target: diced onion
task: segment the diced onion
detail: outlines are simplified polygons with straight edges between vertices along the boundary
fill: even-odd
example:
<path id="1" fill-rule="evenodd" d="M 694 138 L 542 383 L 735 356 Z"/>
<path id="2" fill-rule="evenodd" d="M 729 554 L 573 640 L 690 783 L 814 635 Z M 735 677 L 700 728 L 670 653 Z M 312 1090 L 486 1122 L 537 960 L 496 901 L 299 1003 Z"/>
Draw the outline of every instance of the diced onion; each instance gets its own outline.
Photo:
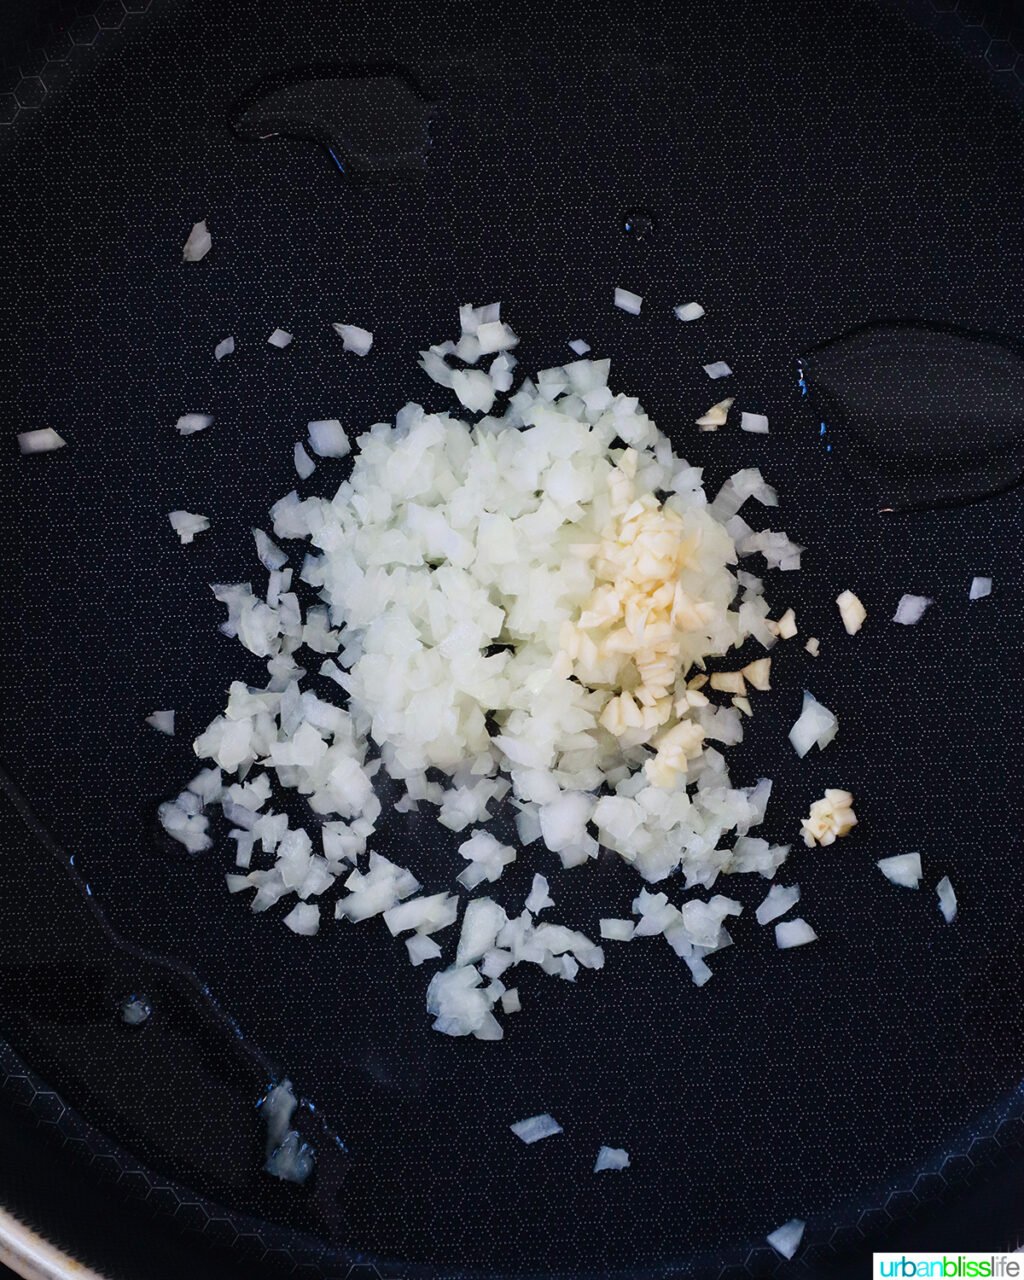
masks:
<path id="1" fill-rule="evenodd" d="M 614 293 L 614 306 L 634 315 L 639 315 L 643 300 L 642 296 L 625 289 L 617 287 Z"/>
<path id="2" fill-rule="evenodd" d="M 512 1014 L 521 1011 L 521 1003 L 519 994 L 517 988 L 512 988 L 502 992 L 500 1000 L 504 1014 Z"/>
<path id="3" fill-rule="evenodd" d="M 734 397 L 729 397 L 713 405 L 699 418 L 695 422 L 703 431 L 714 431 L 726 423 L 729 409 L 734 402 Z"/>
<path id="4" fill-rule="evenodd" d="M 296 442 L 294 446 L 294 460 L 295 470 L 301 479 L 307 479 L 315 472 L 316 465 L 309 456 L 301 442 Z"/>
<path id="5" fill-rule="evenodd" d="M 680 321 L 689 322 L 695 321 L 705 314 L 705 310 L 697 301 L 684 304 L 679 304 L 673 308 L 674 313 Z"/>
<path id="6" fill-rule="evenodd" d="M 630 1166 L 629 1154 L 625 1149 L 600 1146 L 593 1171 L 597 1173 L 604 1171 L 620 1171 Z"/>
<path id="7" fill-rule="evenodd" d="M 183 248 L 183 260 L 189 262 L 197 262 L 203 259 L 209 251 L 212 245 L 212 238 L 209 232 L 205 221 L 201 221 L 194 224 Z"/>
<path id="8" fill-rule="evenodd" d="M 919 853 L 911 853 L 891 856 L 877 861 L 877 865 L 884 875 L 893 883 L 900 886 L 910 888 L 917 888 L 922 875 L 921 859 Z"/>
<path id="9" fill-rule="evenodd" d="M 928 597 L 904 594 L 899 601 L 896 612 L 891 621 L 905 625 L 914 625 L 920 620 L 933 600 Z"/>
<path id="10" fill-rule="evenodd" d="M 600 936 L 604 939 L 618 941 L 628 941 L 633 938 L 636 926 L 633 921 L 624 919 L 604 918 L 599 921 Z"/>
<path id="11" fill-rule="evenodd" d="M 937 893 L 940 911 L 947 923 L 952 923 L 958 913 L 957 898 L 949 877 L 945 876 L 937 883 Z"/>
<path id="12" fill-rule="evenodd" d="M 332 323 L 332 329 L 343 339 L 343 349 L 359 356 L 365 356 L 371 348 L 373 341 L 373 334 L 369 331 L 356 325 L 341 323 Z"/>
<path id="13" fill-rule="evenodd" d="M 552 1116 L 545 1113 L 514 1123 L 510 1127 L 512 1131 L 520 1140 L 529 1145 L 543 1139 L 563 1132 L 562 1128 Z"/>
<path id="14" fill-rule="evenodd" d="M 781 922 L 775 926 L 775 936 L 777 947 L 781 949 L 788 949 L 808 944 L 816 940 L 818 936 L 812 927 L 803 918 L 797 918 L 793 920 Z"/>
<path id="15" fill-rule="evenodd" d="M 805 1222 L 798 1219 L 792 1219 L 766 1236 L 767 1241 L 779 1254 L 788 1259 L 792 1259 L 800 1245 L 805 1229 Z"/>
<path id="16" fill-rule="evenodd" d="M 18 433 L 18 441 L 20 452 L 24 454 L 32 454 L 57 450 L 65 446 L 66 442 L 53 428 L 41 428 Z"/>
<path id="17" fill-rule="evenodd" d="M 284 924 L 295 933 L 304 936 L 311 936 L 317 933 L 319 929 L 320 917 L 319 909 L 315 904 L 299 903 L 284 917 Z"/>
<path id="18" fill-rule="evenodd" d="M 773 883 L 766 897 L 754 912 L 758 923 L 763 926 L 773 921 L 791 909 L 800 899 L 800 885 L 784 886 Z"/>
<path id="19" fill-rule="evenodd" d="M 822 750 L 834 739 L 838 731 L 838 719 L 835 714 L 816 700 L 811 693 L 805 690 L 801 714 L 790 730 L 789 739 L 799 757 L 803 758 L 814 744 Z"/>
<path id="20" fill-rule="evenodd" d="M 163 711 L 156 711 L 147 716 L 145 722 L 156 730 L 172 737 L 175 731 L 175 710 L 165 710 Z"/>
<path id="21" fill-rule="evenodd" d="M 214 419 L 212 415 L 199 413 L 191 413 L 180 416 L 175 425 L 180 435 L 190 435 L 205 430 L 213 423 Z"/>
<path id="22" fill-rule="evenodd" d="M 178 535 L 182 544 L 190 544 L 197 533 L 207 530 L 210 526 L 210 522 L 207 517 L 182 510 L 176 510 L 169 513 L 169 519 L 172 527 Z"/>
<path id="23" fill-rule="evenodd" d="M 414 966 L 418 966 L 428 960 L 439 958 L 442 953 L 441 948 L 435 940 L 427 935 L 415 934 L 406 940 L 406 945 L 411 962 Z"/>

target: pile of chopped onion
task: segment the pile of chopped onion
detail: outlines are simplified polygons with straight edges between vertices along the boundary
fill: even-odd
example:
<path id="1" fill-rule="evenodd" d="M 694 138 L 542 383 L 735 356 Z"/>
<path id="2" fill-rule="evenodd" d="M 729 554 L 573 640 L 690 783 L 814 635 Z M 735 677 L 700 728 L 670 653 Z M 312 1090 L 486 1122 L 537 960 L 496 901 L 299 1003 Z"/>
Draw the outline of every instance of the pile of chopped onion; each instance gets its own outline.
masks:
<path id="1" fill-rule="evenodd" d="M 212 845 L 207 810 L 219 804 L 232 829 L 236 869 L 227 879 L 231 892 L 253 891 L 253 911 L 295 897 L 284 923 L 296 934 L 314 935 L 324 920 L 319 898 L 333 890 L 335 918 L 355 924 L 378 916 L 417 966 L 441 958 L 445 933 L 458 923 L 461 896 L 499 883 L 505 866 L 537 844 L 571 868 L 613 849 L 650 884 L 679 873 L 685 890 L 711 890 L 722 873 L 758 873 L 770 879 L 790 851 L 748 834 L 763 820 L 772 783 L 733 787 L 720 749 L 742 741 L 749 689 L 768 690 L 770 661 L 764 657 L 707 678 L 705 665 L 752 641 L 765 650 L 796 630 L 791 611 L 773 624 L 760 577 L 734 569 L 738 556 L 761 553 L 770 567 L 797 568 L 801 550 L 782 533 L 753 530 L 738 514 L 749 499 L 774 508 L 778 498 L 754 467 L 737 472 L 709 502 L 699 471 L 679 457 L 635 399 L 608 387 L 609 361 L 579 359 L 512 386 L 517 338 L 494 305 L 460 309 L 461 337 L 421 352 L 421 367 L 463 404 L 463 417 L 427 413 L 415 402 L 358 437 L 350 473 L 330 499 L 289 493 L 272 508 L 274 537 L 298 545 L 294 556 L 261 530 L 254 530 L 257 552 L 270 577 L 262 598 L 246 582 L 213 587 L 228 613 L 222 629 L 268 665 L 264 689 L 233 683 L 225 709 L 194 742 L 197 756 L 213 763 L 160 811 L 165 829 L 194 853 Z M 434 972 L 426 1003 L 438 1031 L 498 1040 L 504 1032 L 497 1016 L 520 1010 L 519 990 L 502 979 L 524 962 L 566 981 L 604 964 L 603 948 L 584 934 L 539 917 L 554 904 L 541 873 L 517 916 L 489 892 L 466 903 L 449 967 Z M 441 825 L 464 835 L 453 893 L 426 894 L 412 873 L 367 848 L 382 813 L 373 780 L 381 770 L 404 789 L 398 810 L 432 809 Z M 644 889 L 633 905 L 635 920 L 602 920 L 601 939 L 620 941 L 662 934 L 700 985 L 712 975 L 704 958 L 732 942 L 723 922 L 742 905 L 719 894 L 676 902 Z M 309 422 L 309 447 L 328 462 L 353 448 L 338 419 Z M 297 791 L 319 818 L 318 830 L 296 828 L 270 804 L 275 787 Z M 830 741 L 836 718 L 810 698 L 794 743 Z M 484 828 L 503 801 L 514 809 L 520 849 L 501 843 Z M 170 518 L 185 542 L 208 525 L 205 518 L 177 511 Z M 765 923 L 790 909 L 800 892 L 787 889 L 758 912 Z M 339 324 L 345 344 L 362 355 L 371 335 Z M 306 683 L 311 667 L 340 691 L 331 699 Z M 308 476 L 315 465 L 300 441 L 295 464 Z M 296 578 L 321 600 L 302 609 Z"/>

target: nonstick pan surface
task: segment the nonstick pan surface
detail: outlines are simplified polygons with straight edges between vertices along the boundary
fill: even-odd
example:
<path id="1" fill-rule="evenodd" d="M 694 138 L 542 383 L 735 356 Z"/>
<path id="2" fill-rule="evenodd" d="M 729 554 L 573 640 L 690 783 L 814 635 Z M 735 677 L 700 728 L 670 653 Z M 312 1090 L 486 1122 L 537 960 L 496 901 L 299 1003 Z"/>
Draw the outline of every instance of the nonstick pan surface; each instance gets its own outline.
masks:
<path id="1" fill-rule="evenodd" d="M 798 385 L 798 358 L 858 325 L 946 326 L 1013 342 L 1022 330 L 1021 124 L 1013 44 L 996 16 L 874 2 L 593 5 L 155 3 L 66 13 L 14 55 L 2 156 L 6 320 L 0 360 L 9 441 L 2 468 L 4 857 L 0 872 L 0 1026 L 8 1047 L 0 1079 L 129 1212 L 142 1239 L 172 1218 L 254 1273 L 302 1263 L 311 1275 L 343 1275 L 353 1262 L 396 1275 L 693 1274 L 775 1266 L 763 1235 L 794 1215 L 809 1221 L 803 1265 L 823 1268 L 866 1252 L 901 1220 L 968 1196 L 1016 1150 L 1021 1074 L 1021 493 L 1016 489 L 888 514 L 851 459 L 854 438 Z M 424 977 L 380 927 L 334 927 L 303 939 L 224 893 L 225 843 L 194 859 L 162 840 L 154 813 L 195 772 L 190 740 L 217 711 L 231 679 L 261 680 L 260 664 L 223 635 L 209 583 L 258 580 L 250 530 L 295 482 L 290 451 L 310 418 L 338 416 L 353 430 L 390 417 L 409 399 L 446 409 L 446 395 L 415 368 L 417 350 L 452 333 L 459 303 L 502 300 L 526 372 L 566 361 L 568 339 L 583 335 L 713 487 L 739 466 L 758 465 L 781 492 L 781 527 L 808 548 L 800 574 L 769 574 L 772 597 L 822 642 L 817 661 L 796 644 L 776 657 L 774 693 L 729 761 L 736 782 L 775 779 L 764 835 L 785 841 L 825 786 L 853 790 L 861 826 L 837 848 L 795 853 L 787 867 L 822 942 L 797 953 L 776 953 L 770 930 L 748 929 L 699 990 L 665 945 L 611 949 L 605 971 L 573 984 L 523 979 L 524 1008 L 498 1045 L 436 1036 L 423 1009 Z M 228 125 L 232 106 L 277 76 L 356 63 L 400 70 L 430 107 L 424 165 L 367 177 L 310 140 L 243 140 Z M 624 914 L 639 882 L 617 859 L 566 873 L 535 847 L 502 877 L 501 897 L 515 904 L 541 868 L 566 923 L 595 930 L 598 916 Z M 257 1101 L 269 1080 L 289 1075 L 304 1101 L 298 1124 L 319 1155 L 312 1183 L 291 1188 L 264 1175 Z M 428 815 L 389 813 L 376 846 L 438 888 L 452 879 L 456 846 Z M 719 396 L 700 366 L 725 358 L 746 404 L 768 413 L 771 435 L 698 434 L 691 421 Z M 784 739 L 806 687 L 841 716 L 836 744 L 798 763 Z M 874 860 L 920 849 L 928 877 L 916 895 L 888 886 Z M 559 1117 L 564 1137 L 523 1149 L 507 1125 L 543 1110 Z M 69 442 L 55 455 L 17 458 L 13 433 L 49 424 Z M 330 321 L 353 320 L 376 334 L 367 360 L 342 359 Z M 870 622 L 854 641 L 844 635 L 832 600 L 849 586 L 869 605 Z M 210 515 L 212 531 L 181 548 L 165 518 L 178 506 Z M 197 219 L 208 219 L 215 248 L 196 268 L 181 265 L 181 244 Z M 599 1144 L 628 1147 L 633 1166 L 620 1176 L 590 1174 Z M 936 600 L 917 628 L 888 622 L 904 591 Z M 950 875 L 962 904 L 952 927 L 938 915 L 933 882 Z M 135 991 L 154 1007 L 143 1027 L 125 1028 L 117 1005 Z M 198 409 L 216 415 L 213 429 L 183 442 L 172 423 Z M 156 706 L 177 709 L 178 735 L 164 739 L 142 723 Z M 708 309 L 699 325 L 679 325 L 670 308 L 695 297 Z M 616 285 L 645 296 L 639 318 L 612 308 Z M 990 599 L 967 601 L 973 574 L 994 577 Z M 899 357 L 878 367 L 902 407 Z M 306 491 L 330 493 L 340 474 L 321 466 Z M 753 912 L 764 884 L 728 884 Z M 231 333 L 238 351 L 218 365 L 212 346 Z M 296 336 L 285 352 L 265 342 L 278 325 Z M 623 229 L 639 213 L 654 225 L 642 239 Z"/>

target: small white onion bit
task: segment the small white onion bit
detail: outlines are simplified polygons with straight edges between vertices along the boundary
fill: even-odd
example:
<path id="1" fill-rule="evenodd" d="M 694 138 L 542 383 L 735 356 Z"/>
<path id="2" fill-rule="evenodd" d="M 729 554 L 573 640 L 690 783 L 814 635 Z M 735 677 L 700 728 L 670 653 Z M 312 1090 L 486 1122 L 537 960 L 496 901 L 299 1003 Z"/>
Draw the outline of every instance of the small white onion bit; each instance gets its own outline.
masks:
<path id="1" fill-rule="evenodd" d="M 643 300 L 642 296 L 622 288 L 616 288 L 614 295 L 614 305 L 632 315 L 639 315 Z"/>
<path id="2" fill-rule="evenodd" d="M 601 1146 L 592 1172 L 597 1173 L 604 1171 L 620 1171 L 629 1167 L 630 1163 L 628 1152 L 624 1149 Z"/>
<path id="3" fill-rule="evenodd" d="M 207 517 L 182 510 L 176 510 L 169 513 L 169 519 L 172 527 L 178 535 L 182 544 L 186 545 L 192 543 L 196 534 L 206 530 L 210 527 L 210 522 Z"/>
<path id="4" fill-rule="evenodd" d="M 908 594 L 904 594 L 899 601 L 896 612 L 891 621 L 905 625 L 914 625 L 921 619 L 933 600 L 927 597 Z"/>
<path id="5" fill-rule="evenodd" d="M 41 428 L 17 434 L 19 449 L 22 454 L 31 454 L 54 451 L 65 446 L 66 442 L 53 428 Z"/>
<path id="6" fill-rule="evenodd" d="M 200 413 L 189 413 L 179 417 L 175 425 L 179 433 L 184 436 L 197 433 L 206 429 L 213 423 L 214 419 L 212 415 Z"/>
<path id="7" fill-rule="evenodd" d="M 816 940 L 818 936 L 812 927 L 802 918 L 797 918 L 791 921 L 780 922 L 775 928 L 776 945 L 780 949 L 788 949 L 808 944 Z"/>
<path id="8" fill-rule="evenodd" d="M 212 239 L 205 220 L 194 224 L 183 249 L 183 260 L 189 262 L 197 262 L 204 258 L 212 246 Z"/>
<path id="9" fill-rule="evenodd" d="M 550 1136 L 563 1132 L 562 1128 L 552 1116 L 545 1113 L 509 1125 L 513 1133 L 528 1145 Z"/>
<path id="10" fill-rule="evenodd" d="M 957 914 L 957 896 L 947 875 L 939 881 L 936 888 L 940 910 L 947 923 L 952 923 Z"/>
<path id="11" fill-rule="evenodd" d="M 359 356 L 365 356 L 371 348 L 373 341 L 373 335 L 370 331 L 355 325 L 335 322 L 331 325 L 335 332 L 342 338 L 344 350 L 349 351 Z"/>
<path id="12" fill-rule="evenodd" d="M 793 1219 L 769 1234 L 766 1238 L 767 1242 L 779 1253 L 787 1259 L 791 1259 L 797 1251 L 803 1236 L 806 1224 L 803 1220 Z"/>
<path id="13" fill-rule="evenodd" d="M 311 447 L 318 456 L 328 458 L 341 458 L 351 452 L 351 445 L 340 421 L 334 420 L 316 420 L 308 422 L 307 427 Z"/>
<path id="14" fill-rule="evenodd" d="M 673 308 L 674 313 L 679 320 L 685 322 L 692 322 L 702 317 L 705 313 L 705 309 L 697 302 L 692 302 L 678 305 Z"/>
<path id="15" fill-rule="evenodd" d="M 903 887 L 917 889 L 922 875 L 920 854 L 915 852 L 906 854 L 896 855 L 878 860 L 877 865 L 884 875 L 894 884 Z"/>

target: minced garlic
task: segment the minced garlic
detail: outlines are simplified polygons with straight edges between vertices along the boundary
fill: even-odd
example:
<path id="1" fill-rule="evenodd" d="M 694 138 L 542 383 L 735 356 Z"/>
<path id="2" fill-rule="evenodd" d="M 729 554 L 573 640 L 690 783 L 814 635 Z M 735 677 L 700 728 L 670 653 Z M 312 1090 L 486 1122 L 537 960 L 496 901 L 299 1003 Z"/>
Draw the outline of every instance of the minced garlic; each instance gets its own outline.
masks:
<path id="1" fill-rule="evenodd" d="M 800 823 L 805 845 L 830 845 L 839 837 L 846 836 L 858 822 L 852 807 L 853 795 L 845 790 L 826 789 L 824 797 L 811 805 L 809 816 Z"/>

